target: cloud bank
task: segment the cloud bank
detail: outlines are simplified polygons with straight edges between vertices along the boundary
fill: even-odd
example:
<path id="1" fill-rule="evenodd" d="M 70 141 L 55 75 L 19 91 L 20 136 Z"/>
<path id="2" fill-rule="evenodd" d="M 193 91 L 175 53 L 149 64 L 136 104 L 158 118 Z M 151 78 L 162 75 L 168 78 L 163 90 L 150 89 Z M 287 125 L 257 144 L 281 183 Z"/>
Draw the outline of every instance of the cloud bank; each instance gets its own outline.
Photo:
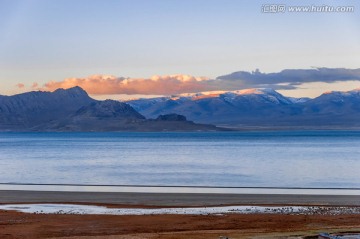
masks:
<path id="1" fill-rule="evenodd" d="M 225 75 L 217 77 L 216 79 L 232 84 L 240 82 L 244 85 L 254 87 L 270 87 L 280 89 L 295 89 L 295 87 L 304 83 L 316 82 L 331 83 L 343 81 L 347 81 L 360 80 L 360 69 L 332 68 L 316 68 L 314 69 L 286 69 L 280 72 L 276 73 L 262 73 L 258 70 L 252 72 L 240 71 Z"/>
<path id="2" fill-rule="evenodd" d="M 148 78 L 132 78 L 118 77 L 110 75 L 95 75 L 84 78 L 69 78 L 62 81 L 52 81 L 39 88 L 42 90 L 53 91 L 59 88 L 70 88 L 76 86 L 80 86 L 89 93 L 95 95 L 126 94 L 131 95 L 135 94 L 146 95 L 167 95 L 205 91 L 224 90 L 238 90 L 248 88 L 271 88 L 279 90 L 294 89 L 298 88 L 302 83 L 319 82 L 330 83 L 344 81 L 360 81 L 360 69 L 330 68 L 317 68 L 315 69 L 288 69 L 275 73 L 262 73 L 258 70 L 252 72 L 240 71 L 218 77 L 215 79 L 211 79 L 204 77 L 198 77 L 187 75 L 177 75 L 155 76 Z M 33 88 L 38 86 L 34 82 Z"/>
<path id="3" fill-rule="evenodd" d="M 90 94 L 130 94 L 158 95 L 177 94 L 185 92 L 196 92 L 206 90 L 206 86 L 203 82 L 209 79 L 202 77 L 197 77 L 186 75 L 153 76 L 153 77 L 147 79 L 139 78 L 127 78 L 108 75 L 94 75 L 86 78 L 69 78 L 59 82 L 52 81 L 45 84 L 42 89 L 52 91 L 61 88 L 70 88 L 75 86 L 79 86 L 86 90 Z"/>

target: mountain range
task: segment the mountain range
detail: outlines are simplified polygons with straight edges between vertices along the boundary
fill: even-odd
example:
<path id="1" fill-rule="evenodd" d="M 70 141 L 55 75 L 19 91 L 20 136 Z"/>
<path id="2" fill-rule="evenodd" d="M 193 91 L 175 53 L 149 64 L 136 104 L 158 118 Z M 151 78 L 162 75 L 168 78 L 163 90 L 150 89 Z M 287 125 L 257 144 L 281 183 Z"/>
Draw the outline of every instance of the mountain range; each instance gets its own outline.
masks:
<path id="1" fill-rule="evenodd" d="M 272 89 L 247 89 L 243 90 L 224 92 L 224 91 L 177 95 L 170 97 L 161 97 L 157 98 L 132 100 L 127 102 L 136 110 L 148 118 L 154 118 L 161 114 L 177 113 L 185 116 L 190 120 L 199 123 L 213 124 L 218 126 L 239 129 L 249 128 L 292 129 L 352 129 L 360 127 L 360 89 L 344 92 L 327 92 L 318 97 L 313 99 L 307 98 L 294 98 L 284 96 Z"/>
<path id="2" fill-rule="evenodd" d="M 124 102 L 112 100 L 99 101 L 92 98 L 80 87 L 74 87 L 66 90 L 60 89 L 53 92 L 34 91 L 11 96 L 0 96 L 0 131 L 209 131 L 231 129 L 236 130 L 247 129 L 360 129 L 360 89 L 344 92 L 327 92 L 314 99 L 286 97 L 272 89 L 250 89 L 234 91 L 218 91 L 184 94 L 174 96 L 132 100 Z"/>
<path id="3" fill-rule="evenodd" d="M 76 87 L 65 90 L 61 88 L 53 92 L 34 91 L 12 96 L 0 96 L 0 130 L 3 131 L 196 131 L 221 130 L 213 125 L 196 124 L 177 114 L 162 115 L 154 119 L 147 119 L 142 115 L 126 103 L 112 100 L 99 101 L 91 98 L 84 90 L 79 87 Z"/>

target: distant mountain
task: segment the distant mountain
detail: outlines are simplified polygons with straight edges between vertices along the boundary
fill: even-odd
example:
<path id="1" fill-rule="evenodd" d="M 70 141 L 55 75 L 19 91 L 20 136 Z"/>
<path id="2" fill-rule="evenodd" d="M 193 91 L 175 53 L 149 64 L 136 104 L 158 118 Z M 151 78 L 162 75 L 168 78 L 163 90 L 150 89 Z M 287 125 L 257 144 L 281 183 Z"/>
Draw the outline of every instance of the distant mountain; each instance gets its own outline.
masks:
<path id="1" fill-rule="evenodd" d="M 350 91 L 346 92 L 329 92 L 325 93 L 318 97 L 312 100 L 308 101 L 301 105 L 302 107 L 302 114 L 303 120 L 309 124 L 312 122 L 316 122 L 320 126 L 322 120 L 324 125 L 342 126 L 343 128 L 352 127 L 360 127 L 360 89 Z"/>
<path id="2" fill-rule="evenodd" d="M 155 120 L 148 120 L 129 105 L 121 102 L 112 100 L 98 101 L 90 98 L 86 92 L 78 86 L 67 90 L 61 89 L 51 92 L 32 92 L 11 96 L 0 96 L 0 130 L 13 131 L 158 131 L 211 130 L 221 130 L 211 125 L 199 125 L 185 119 L 181 121 L 169 121 L 172 115 Z"/>
<path id="3" fill-rule="evenodd" d="M 79 87 L 75 87 L 67 90 L 59 89 L 53 92 L 48 92 L 36 91 L 10 96 L 0 96 L 0 130 L 9 129 L 17 129 L 19 130 L 28 129 L 43 123 L 63 118 L 74 112 L 83 106 L 96 101 L 89 97 L 87 93 Z"/>
<path id="4" fill-rule="evenodd" d="M 180 95 L 171 97 L 162 97 L 158 98 L 133 100 L 128 102 L 135 109 L 142 114 L 149 118 L 155 118 L 161 114 L 177 113 L 186 116 L 188 119 L 198 123 L 206 123 L 221 126 L 240 128 L 245 128 L 249 127 L 254 128 L 258 127 L 273 128 L 307 128 L 311 129 L 332 128 L 349 128 L 360 127 L 360 97 L 359 90 L 344 92 L 332 92 L 326 93 L 314 99 L 306 98 L 298 98 L 286 97 L 271 89 L 249 89 L 245 90 L 224 92 L 207 92 L 201 93 Z"/>
<path id="5" fill-rule="evenodd" d="M 67 90 L 61 89 L 51 92 L 31 92 L 10 96 L 0 96 L 0 131 L 194 131 L 223 130 L 211 125 L 240 129 L 250 128 L 255 129 L 261 128 L 280 129 L 349 129 L 360 128 L 360 89 L 344 92 L 327 92 L 314 99 L 286 97 L 271 89 L 251 89 L 227 92 L 223 91 L 198 93 L 148 99 L 131 100 L 126 103 L 112 100 L 98 101 L 89 97 L 87 93 L 78 86 Z"/>

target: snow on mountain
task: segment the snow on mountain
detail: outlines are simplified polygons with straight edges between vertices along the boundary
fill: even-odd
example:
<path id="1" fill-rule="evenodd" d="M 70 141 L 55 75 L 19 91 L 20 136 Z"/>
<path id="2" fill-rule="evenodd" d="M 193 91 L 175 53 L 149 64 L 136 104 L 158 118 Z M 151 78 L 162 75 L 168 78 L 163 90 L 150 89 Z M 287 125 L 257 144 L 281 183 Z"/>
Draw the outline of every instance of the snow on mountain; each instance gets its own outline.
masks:
<path id="1" fill-rule="evenodd" d="M 257 125 L 273 127 L 286 125 L 305 126 L 323 127 L 323 125 L 334 125 L 343 126 L 360 125 L 360 104 L 360 90 L 358 89 L 346 92 L 328 92 L 314 99 L 286 97 L 272 89 L 265 88 L 263 89 L 250 89 L 231 91 L 212 91 L 178 95 L 170 97 L 163 97 L 160 99 L 131 101 L 127 102 L 142 114 L 150 118 L 155 118 L 161 114 L 177 113 L 185 116 L 190 120 L 195 122 L 208 123 L 219 125 Z"/>
<path id="2" fill-rule="evenodd" d="M 209 99 L 216 98 L 221 99 L 230 103 L 238 100 L 245 99 L 256 101 L 260 101 L 261 100 L 276 104 L 293 104 L 295 100 L 284 96 L 272 89 L 266 88 L 261 88 L 257 89 L 249 89 L 230 91 L 212 91 L 193 93 L 189 93 L 174 95 L 167 97 L 163 97 L 132 100 L 126 101 L 136 109 L 140 111 L 147 109 L 155 105 L 161 105 L 172 100 L 173 104 L 184 103 L 188 101 L 196 101 Z"/>
<path id="3" fill-rule="evenodd" d="M 292 97 L 287 97 L 291 102 L 295 104 L 304 103 L 310 100 L 311 100 L 311 98 L 305 97 L 298 98 Z"/>
<path id="4" fill-rule="evenodd" d="M 193 93 L 187 93 L 169 96 L 170 97 L 146 98 L 148 99 L 143 98 L 134 100 L 127 101 L 132 103 L 136 102 L 140 102 L 144 104 L 154 104 L 162 102 L 169 100 L 180 101 L 192 100 L 193 101 L 204 99 L 213 98 L 219 98 L 221 97 L 229 101 L 233 100 L 237 97 L 242 96 L 261 95 L 268 98 L 268 100 L 272 101 L 275 103 L 294 103 L 293 101 L 270 88 L 256 88 L 252 89 L 248 89 L 231 91 L 212 91 Z"/>

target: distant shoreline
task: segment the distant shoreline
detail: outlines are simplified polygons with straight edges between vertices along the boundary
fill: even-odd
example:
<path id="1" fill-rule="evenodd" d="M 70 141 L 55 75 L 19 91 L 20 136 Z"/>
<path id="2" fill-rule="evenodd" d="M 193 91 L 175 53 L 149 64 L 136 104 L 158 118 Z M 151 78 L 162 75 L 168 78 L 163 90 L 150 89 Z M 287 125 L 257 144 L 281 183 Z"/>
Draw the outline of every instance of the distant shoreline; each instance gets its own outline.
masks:
<path id="1" fill-rule="evenodd" d="M 360 190 L 360 187 L 308 187 L 286 186 L 228 186 L 218 186 L 196 185 L 146 185 L 124 184 L 92 184 L 70 183 L 10 183 L 1 183 L 0 181 L 0 185 L 7 186 L 57 186 L 90 187 L 113 187 L 136 188 L 187 188 L 192 189 L 190 188 L 201 189 L 278 189 L 302 190 Z"/>
<path id="2" fill-rule="evenodd" d="M 116 131 L 60 131 L 62 130 L 54 131 L 48 131 L 26 130 L 1 130 L 0 128 L 0 133 L 220 133 L 253 132 L 297 132 L 301 131 L 318 132 L 326 131 L 341 132 L 345 132 L 349 131 L 360 132 L 360 127 L 346 128 L 326 128 L 328 127 L 321 128 L 295 127 L 297 128 L 291 127 L 256 127 L 258 126 L 239 128 L 241 127 L 226 126 L 220 125 L 215 127 L 222 130 L 179 130 L 147 131 L 134 131 L 130 130 Z"/>

